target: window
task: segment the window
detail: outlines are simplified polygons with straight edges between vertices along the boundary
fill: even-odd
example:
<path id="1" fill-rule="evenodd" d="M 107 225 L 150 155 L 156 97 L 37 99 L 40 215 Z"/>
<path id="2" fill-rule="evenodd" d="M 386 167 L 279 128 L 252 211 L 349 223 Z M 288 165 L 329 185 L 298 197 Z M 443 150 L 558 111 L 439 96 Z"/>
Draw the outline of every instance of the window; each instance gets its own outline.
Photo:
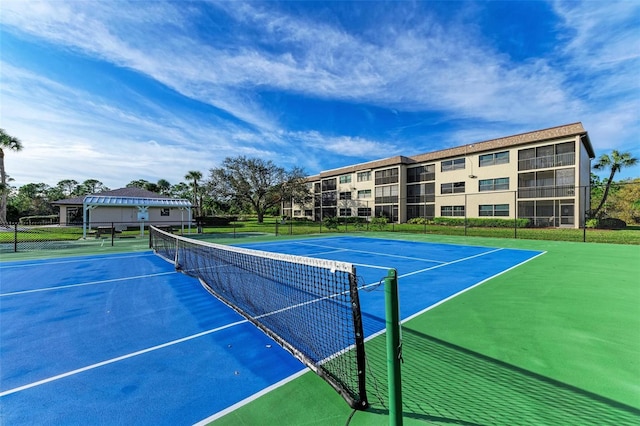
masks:
<path id="1" fill-rule="evenodd" d="M 399 180 L 399 172 L 398 168 L 392 168 L 388 169 L 382 170 L 375 172 L 375 184 L 377 185 L 393 183 L 397 183 Z"/>
<path id="2" fill-rule="evenodd" d="M 435 183 L 423 183 L 421 184 L 417 184 L 407 185 L 407 198 L 406 196 L 407 203 L 414 203 L 435 202 Z"/>
<path id="3" fill-rule="evenodd" d="M 443 161 L 441 163 L 441 170 L 442 172 L 447 171 L 456 170 L 465 168 L 465 160 L 464 158 L 460 158 L 458 159 Z"/>
<path id="4" fill-rule="evenodd" d="M 428 218 L 432 219 L 434 217 L 434 213 L 435 209 L 433 204 L 426 205 L 407 205 L 407 220 L 414 218 Z"/>
<path id="5" fill-rule="evenodd" d="M 392 203 L 398 203 L 398 185 L 390 185 L 388 186 L 384 186 L 375 188 L 375 204 Z"/>
<path id="6" fill-rule="evenodd" d="M 349 218 L 352 214 L 352 212 L 350 208 L 340 208 L 339 211 L 339 216 L 349 216 Z"/>
<path id="7" fill-rule="evenodd" d="M 160 215 L 163 216 L 170 216 L 170 209 L 168 208 L 164 208 L 160 210 Z"/>
<path id="8" fill-rule="evenodd" d="M 500 164 L 509 164 L 509 151 L 504 151 L 502 152 L 495 153 L 483 155 L 479 155 L 479 163 L 480 167 L 482 167 Z"/>
<path id="9" fill-rule="evenodd" d="M 460 216 L 464 217 L 465 215 L 465 206 L 441 206 L 441 216 L 455 216 L 460 217 Z"/>
<path id="10" fill-rule="evenodd" d="M 454 182 L 456 183 L 451 183 L 441 184 L 441 194 L 462 193 L 466 192 L 465 191 L 465 182 Z"/>
<path id="11" fill-rule="evenodd" d="M 322 194 L 322 205 L 323 207 L 328 206 L 336 206 L 337 204 L 337 196 L 336 192 L 326 192 Z"/>
<path id="12" fill-rule="evenodd" d="M 482 217 L 505 216 L 509 216 L 509 204 L 499 204 L 497 205 L 479 205 L 479 216 Z"/>
<path id="13" fill-rule="evenodd" d="M 435 164 L 430 165 L 408 168 L 407 171 L 407 183 L 419 182 L 426 181 L 435 180 Z"/>
<path id="14" fill-rule="evenodd" d="M 336 178 L 330 178 L 332 179 L 327 179 L 322 181 L 322 191 L 329 191 L 336 190 L 337 185 L 336 182 Z"/>
<path id="15" fill-rule="evenodd" d="M 357 173 L 357 181 L 359 182 L 370 181 L 371 179 L 371 171 L 364 171 L 366 172 L 361 172 Z"/>
<path id="16" fill-rule="evenodd" d="M 481 192 L 485 191 L 504 190 L 509 190 L 509 178 L 496 178 L 498 179 L 493 179 L 479 180 L 479 191 Z"/>
<path id="17" fill-rule="evenodd" d="M 339 195 L 339 199 L 342 200 L 351 200 L 351 196 L 352 196 L 351 192 L 340 192 Z"/>
<path id="18" fill-rule="evenodd" d="M 351 183 L 351 175 L 344 175 L 339 177 L 339 182 L 340 184 Z"/>
<path id="19" fill-rule="evenodd" d="M 398 222 L 398 205 L 386 205 L 384 206 L 375 206 L 375 217 L 385 217 L 391 222 Z"/>
<path id="20" fill-rule="evenodd" d="M 370 217 L 371 215 L 371 208 L 358 208 L 357 211 L 357 215 L 360 217 Z"/>
<path id="21" fill-rule="evenodd" d="M 357 195 L 357 197 L 358 199 L 371 198 L 371 190 L 369 189 L 367 190 L 358 190 Z"/>

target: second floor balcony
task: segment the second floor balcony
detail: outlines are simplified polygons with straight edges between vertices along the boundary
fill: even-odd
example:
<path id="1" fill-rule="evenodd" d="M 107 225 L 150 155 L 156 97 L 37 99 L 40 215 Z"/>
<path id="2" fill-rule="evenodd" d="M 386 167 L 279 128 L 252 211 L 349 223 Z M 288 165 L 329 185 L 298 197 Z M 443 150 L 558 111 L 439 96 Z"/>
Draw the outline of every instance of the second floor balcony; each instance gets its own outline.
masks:
<path id="1" fill-rule="evenodd" d="M 549 186 L 527 187 L 518 188 L 518 198 L 547 198 L 570 197 L 575 197 L 575 185 L 563 185 L 561 186 Z"/>

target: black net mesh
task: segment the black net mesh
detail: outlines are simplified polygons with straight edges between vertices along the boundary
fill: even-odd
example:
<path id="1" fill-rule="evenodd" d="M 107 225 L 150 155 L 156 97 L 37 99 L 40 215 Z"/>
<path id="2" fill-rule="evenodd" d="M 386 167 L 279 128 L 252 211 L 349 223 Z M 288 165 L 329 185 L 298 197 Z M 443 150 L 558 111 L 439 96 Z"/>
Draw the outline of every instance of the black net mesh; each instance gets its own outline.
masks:
<path id="1" fill-rule="evenodd" d="M 208 291 L 252 322 L 335 388 L 353 408 L 363 409 L 368 406 L 365 388 L 365 372 L 364 339 L 354 266 L 347 263 L 258 251 L 197 241 L 167 233 L 151 227 L 150 244 L 157 254 L 174 263 L 176 268 L 187 274 L 198 278 Z"/>

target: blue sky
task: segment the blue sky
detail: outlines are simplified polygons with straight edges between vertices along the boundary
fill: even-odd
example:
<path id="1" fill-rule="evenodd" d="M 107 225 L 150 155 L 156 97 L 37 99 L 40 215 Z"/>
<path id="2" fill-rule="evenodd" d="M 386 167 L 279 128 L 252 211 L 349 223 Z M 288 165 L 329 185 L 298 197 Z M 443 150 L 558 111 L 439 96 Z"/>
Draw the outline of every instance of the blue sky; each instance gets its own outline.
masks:
<path id="1" fill-rule="evenodd" d="M 227 156 L 260 157 L 288 169 L 299 165 L 307 174 L 396 155 L 411 155 L 581 121 L 589 134 L 597 155 L 619 149 L 640 157 L 640 1 L 378 2 L 282 2 L 44 1 L 4 0 L 0 6 L 0 127 L 23 141 L 24 151 L 6 153 L 5 164 L 14 186 L 39 181 L 53 186 L 62 179 L 97 179 L 114 189 L 136 179 L 182 181 L 189 170 L 200 170 L 205 176 Z M 619 178 L 640 176 L 639 165 L 620 174 Z"/>

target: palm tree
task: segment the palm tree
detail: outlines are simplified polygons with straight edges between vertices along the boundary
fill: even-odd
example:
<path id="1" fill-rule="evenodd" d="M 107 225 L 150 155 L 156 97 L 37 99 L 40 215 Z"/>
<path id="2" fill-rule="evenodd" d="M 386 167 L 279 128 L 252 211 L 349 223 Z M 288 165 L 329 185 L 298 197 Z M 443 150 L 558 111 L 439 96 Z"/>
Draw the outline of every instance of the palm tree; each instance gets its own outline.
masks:
<path id="1" fill-rule="evenodd" d="M 193 203 L 196 215 L 197 217 L 200 211 L 199 207 L 198 198 L 198 181 L 202 179 L 202 173 L 198 171 L 190 171 L 185 175 L 185 179 L 190 180 L 188 181 L 193 181 L 192 185 L 193 197 Z"/>
<path id="2" fill-rule="evenodd" d="M 171 186 L 170 182 L 165 179 L 159 179 L 156 184 L 161 194 L 166 196 L 170 195 Z"/>
<path id="3" fill-rule="evenodd" d="M 593 167 L 594 169 L 599 170 L 610 169 L 610 174 L 606 184 L 605 190 L 602 199 L 596 209 L 592 212 L 592 216 L 597 218 L 606 201 L 615 174 L 625 167 L 630 167 L 636 165 L 638 161 L 638 159 L 632 156 L 630 153 L 626 152 L 621 153 L 616 150 L 613 150 L 610 156 L 606 154 L 601 155 L 597 162 Z"/>
<path id="4" fill-rule="evenodd" d="M 7 198 L 8 192 L 7 177 L 4 165 L 4 149 L 7 149 L 15 151 L 20 151 L 22 148 L 22 143 L 18 138 L 11 136 L 5 132 L 5 130 L 0 128 L 0 194 L 1 192 L 0 201 L 0 224 L 7 224 L 6 218 Z"/>

